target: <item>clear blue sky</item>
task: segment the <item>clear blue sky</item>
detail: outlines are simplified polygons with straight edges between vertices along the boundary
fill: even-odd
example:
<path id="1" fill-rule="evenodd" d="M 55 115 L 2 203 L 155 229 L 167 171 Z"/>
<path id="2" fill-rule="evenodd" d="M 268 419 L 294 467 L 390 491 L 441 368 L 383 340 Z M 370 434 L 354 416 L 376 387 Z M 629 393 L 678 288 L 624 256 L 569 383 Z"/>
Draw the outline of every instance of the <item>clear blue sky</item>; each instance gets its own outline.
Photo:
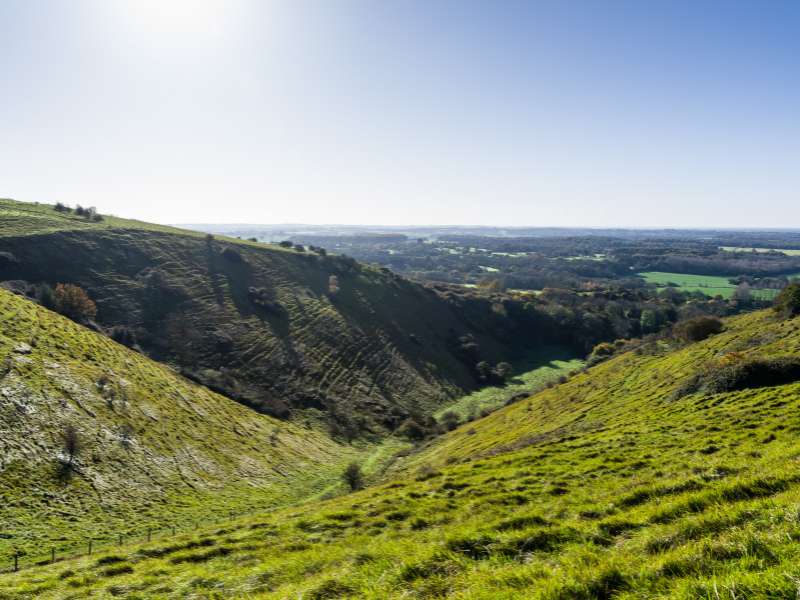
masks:
<path id="1" fill-rule="evenodd" d="M 32 201 L 95 205 L 102 211 L 160 222 L 190 222 L 555 225 L 586 226 L 800 226 L 800 2 L 513 1 L 161 0 L 0 0 L 0 196 Z"/>

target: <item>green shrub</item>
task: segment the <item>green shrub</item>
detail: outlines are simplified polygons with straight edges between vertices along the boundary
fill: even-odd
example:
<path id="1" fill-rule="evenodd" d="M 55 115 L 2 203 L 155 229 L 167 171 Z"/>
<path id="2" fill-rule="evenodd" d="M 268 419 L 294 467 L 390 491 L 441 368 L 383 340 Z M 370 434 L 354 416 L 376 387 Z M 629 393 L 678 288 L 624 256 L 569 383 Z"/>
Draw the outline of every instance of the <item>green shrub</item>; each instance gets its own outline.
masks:
<path id="1" fill-rule="evenodd" d="M 673 398 L 677 399 L 693 393 L 702 392 L 712 394 L 755 388 L 783 385 L 800 380 L 800 358 L 792 356 L 784 356 L 768 358 L 746 358 L 732 354 L 707 366 L 702 372 L 691 377 L 680 384 L 673 394 Z"/>
<path id="2" fill-rule="evenodd" d="M 594 347 L 588 358 L 589 364 L 596 364 L 611 357 L 615 352 L 615 346 L 610 343 L 604 342 L 594 346 Z"/>
<path id="3" fill-rule="evenodd" d="M 456 412 L 452 411 L 446 411 L 439 417 L 439 422 L 446 431 L 451 431 L 455 429 L 459 426 L 461 422 L 461 418 Z"/>
<path id="4" fill-rule="evenodd" d="M 673 328 L 673 332 L 676 337 L 687 342 L 696 342 L 701 341 L 713 335 L 721 332 L 723 328 L 723 324 L 721 320 L 716 317 L 710 316 L 701 316 L 677 323 Z"/>
<path id="5" fill-rule="evenodd" d="M 342 475 L 343 480 L 347 484 L 351 491 L 355 491 L 363 487 L 363 476 L 360 465 L 355 462 L 351 462 L 344 471 Z"/>
<path id="6" fill-rule="evenodd" d="M 417 419 L 409 417 L 398 428 L 395 432 L 399 435 L 407 438 L 411 440 L 418 441 L 423 439 L 432 433 L 429 427 L 420 423 Z"/>
<path id="7" fill-rule="evenodd" d="M 774 310 L 782 316 L 788 318 L 796 316 L 800 313 L 800 283 L 792 283 L 787 286 L 779 293 L 774 302 Z"/>

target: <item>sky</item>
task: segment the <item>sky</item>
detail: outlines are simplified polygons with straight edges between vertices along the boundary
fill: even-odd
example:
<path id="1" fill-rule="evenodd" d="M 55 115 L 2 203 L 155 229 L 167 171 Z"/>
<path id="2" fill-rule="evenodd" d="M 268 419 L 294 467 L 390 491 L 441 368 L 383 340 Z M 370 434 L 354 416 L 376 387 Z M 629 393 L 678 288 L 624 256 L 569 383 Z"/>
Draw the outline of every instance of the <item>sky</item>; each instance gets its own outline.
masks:
<path id="1" fill-rule="evenodd" d="M 0 0 L 0 198 L 96 206 L 101 212 L 163 223 L 304 223 L 649 227 L 800 227 L 800 2 L 633 1 L 261 0 Z"/>

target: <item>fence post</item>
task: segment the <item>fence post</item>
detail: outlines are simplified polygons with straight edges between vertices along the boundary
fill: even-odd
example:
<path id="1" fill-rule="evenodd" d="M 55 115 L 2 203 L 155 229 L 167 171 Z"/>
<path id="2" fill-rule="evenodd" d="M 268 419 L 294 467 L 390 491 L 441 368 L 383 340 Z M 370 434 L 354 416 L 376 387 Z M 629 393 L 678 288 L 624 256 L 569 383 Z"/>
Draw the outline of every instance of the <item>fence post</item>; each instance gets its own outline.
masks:
<path id="1" fill-rule="evenodd" d="M 15 572 L 18 571 L 18 562 L 19 552 L 17 551 L 15 551 L 14 556 L 14 570 Z"/>
<path id="2" fill-rule="evenodd" d="M 89 539 L 88 546 L 88 554 L 91 555 L 92 555 L 92 550 L 93 540 L 91 539 Z"/>
<path id="3" fill-rule="evenodd" d="M 172 536 L 174 537 L 176 534 L 176 529 L 175 525 L 172 525 Z"/>
<path id="4" fill-rule="evenodd" d="M 53 546 L 51 549 L 51 563 L 54 563 L 55 561 L 55 549 Z"/>
<path id="5" fill-rule="evenodd" d="M 123 544 L 123 535 L 121 534 L 119 534 L 119 545 L 122 546 Z"/>
<path id="6" fill-rule="evenodd" d="M 151 540 L 151 528 L 148 528 L 147 533 L 147 541 L 150 542 Z"/>

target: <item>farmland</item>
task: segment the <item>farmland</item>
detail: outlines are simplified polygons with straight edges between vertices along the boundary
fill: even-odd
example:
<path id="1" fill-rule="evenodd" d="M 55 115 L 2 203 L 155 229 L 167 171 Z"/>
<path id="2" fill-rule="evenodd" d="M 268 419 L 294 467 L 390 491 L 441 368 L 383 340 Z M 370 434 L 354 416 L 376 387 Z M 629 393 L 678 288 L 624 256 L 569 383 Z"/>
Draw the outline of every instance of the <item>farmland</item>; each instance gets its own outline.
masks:
<path id="1" fill-rule="evenodd" d="M 639 273 L 646 281 L 659 287 L 669 286 L 687 292 L 701 292 L 709 296 L 720 296 L 731 299 L 736 287 L 727 277 L 706 275 L 697 275 L 681 273 L 652 271 Z M 778 290 L 766 289 L 752 289 L 751 294 L 755 297 L 766 299 L 771 299 L 777 294 Z"/>
<path id="2" fill-rule="evenodd" d="M 744 253 L 766 253 L 775 252 L 784 254 L 788 256 L 800 256 L 800 249 L 763 248 L 728 246 L 721 246 L 720 250 L 727 252 Z"/>

